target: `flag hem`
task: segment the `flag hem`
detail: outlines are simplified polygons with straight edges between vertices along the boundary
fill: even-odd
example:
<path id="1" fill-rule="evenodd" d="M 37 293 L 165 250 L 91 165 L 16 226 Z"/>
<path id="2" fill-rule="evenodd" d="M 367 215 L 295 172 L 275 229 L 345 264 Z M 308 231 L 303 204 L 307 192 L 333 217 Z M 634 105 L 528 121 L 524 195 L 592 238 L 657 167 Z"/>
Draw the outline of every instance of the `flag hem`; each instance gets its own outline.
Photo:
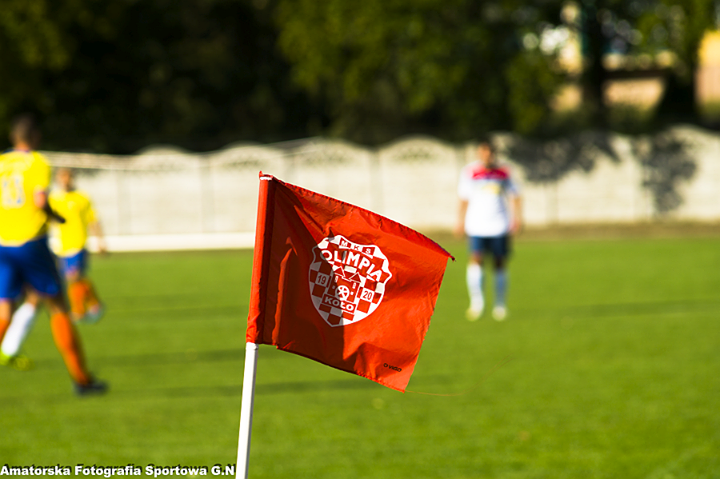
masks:
<path id="1" fill-rule="evenodd" d="M 310 355 L 298 352 L 291 349 L 285 348 L 275 344 L 263 343 L 275 346 L 279 350 L 293 354 L 316 362 L 340 371 L 352 374 L 352 375 L 359 376 L 384 386 L 400 392 L 405 393 L 406 388 L 400 388 L 394 385 L 391 385 L 381 378 L 371 377 L 369 375 L 363 374 L 354 369 L 344 369 L 335 365 L 326 362 L 320 358 L 314 357 Z"/>
<path id="2" fill-rule="evenodd" d="M 435 241 L 421 233 L 392 219 L 363 207 L 319 193 L 307 189 L 299 186 L 287 183 L 271 175 L 264 175 L 270 177 L 272 181 L 276 181 L 286 187 L 296 190 L 301 190 L 305 195 L 316 196 L 354 208 L 362 212 L 379 217 L 384 221 L 387 221 L 408 235 L 419 237 L 423 240 L 423 243 L 430 243 L 429 247 L 450 258 L 454 261 L 457 259 Z"/>
<path id="3" fill-rule="evenodd" d="M 261 337 L 265 322 L 265 305 L 267 298 L 267 271 L 270 265 L 271 243 L 273 232 L 272 220 L 274 213 L 274 188 L 271 175 L 264 175 L 261 170 L 259 174 L 260 182 L 256 231 L 249 310 L 248 325 L 253 324 L 254 330 L 248 328 L 246 332 L 246 341 L 258 344 Z"/>

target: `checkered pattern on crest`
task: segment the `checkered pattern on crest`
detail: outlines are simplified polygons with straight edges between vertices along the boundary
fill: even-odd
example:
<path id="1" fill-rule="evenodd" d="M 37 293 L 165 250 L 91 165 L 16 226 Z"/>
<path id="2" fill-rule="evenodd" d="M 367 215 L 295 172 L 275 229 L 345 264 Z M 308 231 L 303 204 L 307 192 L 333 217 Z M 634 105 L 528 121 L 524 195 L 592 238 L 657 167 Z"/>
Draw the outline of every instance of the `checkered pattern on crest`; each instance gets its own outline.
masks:
<path id="1" fill-rule="evenodd" d="M 385 285 L 392 275 L 389 270 L 389 260 L 376 245 L 357 245 L 340 236 L 323 239 L 313 250 L 313 261 L 309 270 L 309 281 L 311 297 L 317 311 L 330 326 L 340 326 L 350 324 L 363 319 L 373 312 L 379 305 L 384 297 Z"/>

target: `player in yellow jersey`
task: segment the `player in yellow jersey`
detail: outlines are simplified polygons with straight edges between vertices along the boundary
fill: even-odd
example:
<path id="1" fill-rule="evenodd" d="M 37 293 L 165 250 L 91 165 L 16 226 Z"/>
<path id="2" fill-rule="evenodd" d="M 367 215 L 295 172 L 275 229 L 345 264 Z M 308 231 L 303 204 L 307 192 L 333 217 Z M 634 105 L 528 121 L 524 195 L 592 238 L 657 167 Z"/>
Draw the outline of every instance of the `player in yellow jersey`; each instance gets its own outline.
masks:
<path id="1" fill-rule="evenodd" d="M 10 137 L 14 147 L 0 156 L 0 340 L 4 336 L 12 317 L 13 303 L 22 293 L 24 288 L 31 288 L 43 298 L 50 312 L 53 337 L 73 381 L 76 393 L 81 395 L 104 392 L 107 388 L 105 383 L 95 380 L 87 369 L 79 337 L 70 319 L 62 290 L 62 283 L 47 243 L 48 199 L 47 191 L 50 181 L 50 167 L 45 158 L 34 150 L 40 139 L 39 130 L 31 116 L 26 115 L 14 120 Z"/>
<path id="2" fill-rule="evenodd" d="M 49 202 L 53 212 L 63 218 L 63 223 L 51 222 L 51 246 L 59 260 L 60 269 L 65 278 L 71 314 L 76 322 L 94 323 L 100 319 L 103 313 L 103 307 L 87 274 L 88 253 L 85 249 L 88 232 L 96 237 L 98 248 L 101 253 L 107 252 L 101 227 L 88 196 L 75 189 L 73 171 L 67 168 L 59 168 L 55 174 L 57 188 L 49 195 Z M 22 305 L 17 308 L 0 346 L 0 363 L 5 357 L 9 365 L 19 370 L 27 370 L 33 367 L 32 361 L 20 353 L 21 348 L 32 328 L 42 299 L 36 292 L 28 290 Z"/>
<path id="3" fill-rule="evenodd" d="M 92 323 L 100 320 L 104 309 L 87 274 L 88 258 L 86 243 L 89 233 L 97 238 L 99 251 L 103 254 L 106 250 L 101 227 L 89 197 L 84 193 L 75 189 L 73 172 L 68 168 L 59 168 L 56 173 L 56 183 L 58 188 L 50 194 L 49 200 L 51 208 L 65 219 L 65 223 L 54 223 L 52 228 L 53 248 L 60 261 L 60 268 L 67 283 L 67 291 L 74 320 Z"/>

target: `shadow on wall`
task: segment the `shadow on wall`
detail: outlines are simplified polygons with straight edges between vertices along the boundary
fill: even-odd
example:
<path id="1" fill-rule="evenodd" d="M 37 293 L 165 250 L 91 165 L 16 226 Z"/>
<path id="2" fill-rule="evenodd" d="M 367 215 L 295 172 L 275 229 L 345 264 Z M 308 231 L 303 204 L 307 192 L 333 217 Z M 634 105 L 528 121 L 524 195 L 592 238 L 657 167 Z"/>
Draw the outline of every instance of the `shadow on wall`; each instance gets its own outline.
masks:
<path id="1" fill-rule="evenodd" d="M 515 137 L 505 145 L 503 153 L 524 169 L 528 181 L 535 183 L 556 183 L 572 171 L 592 172 L 600 157 L 605 156 L 615 163 L 619 163 L 621 159 L 612 143 L 612 133 L 588 131 L 570 137 L 543 142 Z M 683 203 L 683 199 L 677 189 L 681 181 L 691 179 L 697 169 L 690 142 L 680 137 L 679 133 L 668 130 L 651 135 L 634 137 L 630 139 L 632 153 L 644 170 L 643 186 L 649 190 L 653 198 L 655 216 L 661 217 L 674 210 Z"/>
<path id="2" fill-rule="evenodd" d="M 644 187 L 649 189 L 653 196 L 656 215 L 662 216 L 677 208 L 683 203 L 683 199 L 677 190 L 680 181 L 692 178 L 698 168 L 692 155 L 690 143 L 669 131 L 665 131 L 652 136 L 638 138 L 633 141 L 633 152 L 645 169 Z"/>
<path id="3" fill-rule="evenodd" d="M 603 154 L 616 163 L 621 162 L 611 143 L 610 135 L 598 132 L 585 132 L 569 137 L 543 142 L 517 138 L 507 146 L 505 153 L 515 162 L 521 165 L 525 171 L 528 181 L 539 183 L 549 183 L 558 181 L 571 171 L 580 170 L 586 172 L 592 171 L 598 158 Z"/>

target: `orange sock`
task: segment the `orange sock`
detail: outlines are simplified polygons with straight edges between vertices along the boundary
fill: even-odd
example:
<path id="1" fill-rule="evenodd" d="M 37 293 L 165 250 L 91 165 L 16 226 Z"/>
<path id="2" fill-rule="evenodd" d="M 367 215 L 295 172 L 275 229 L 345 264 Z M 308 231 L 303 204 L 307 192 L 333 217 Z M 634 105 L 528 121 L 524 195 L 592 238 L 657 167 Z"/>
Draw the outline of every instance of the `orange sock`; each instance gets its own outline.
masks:
<path id="1" fill-rule="evenodd" d="M 4 320 L 0 320 L 0 342 L 2 342 L 2 338 L 3 339 L 7 329 L 8 329 L 10 322 L 11 321 L 7 320 L 2 319 Z"/>
<path id="2" fill-rule="evenodd" d="M 87 384 L 92 380 L 85 366 L 84 357 L 79 337 L 67 314 L 63 313 L 57 313 L 51 317 L 51 327 L 54 340 L 56 345 L 62 356 L 68 370 L 74 381 L 79 384 Z"/>
<path id="3" fill-rule="evenodd" d="M 70 283 L 68 286 L 68 297 L 73 315 L 77 318 L 81 318 L 85 313 L 86 285 L 81 280 Z"/>
<path id="4" fill-rule="evenodd" d="M 84 284 L 85 290 L 85 304 L 90 307 L 98 305 L 100 301 L 92 284 L 87 278 L 84 278 L 79 281 Z"/>

